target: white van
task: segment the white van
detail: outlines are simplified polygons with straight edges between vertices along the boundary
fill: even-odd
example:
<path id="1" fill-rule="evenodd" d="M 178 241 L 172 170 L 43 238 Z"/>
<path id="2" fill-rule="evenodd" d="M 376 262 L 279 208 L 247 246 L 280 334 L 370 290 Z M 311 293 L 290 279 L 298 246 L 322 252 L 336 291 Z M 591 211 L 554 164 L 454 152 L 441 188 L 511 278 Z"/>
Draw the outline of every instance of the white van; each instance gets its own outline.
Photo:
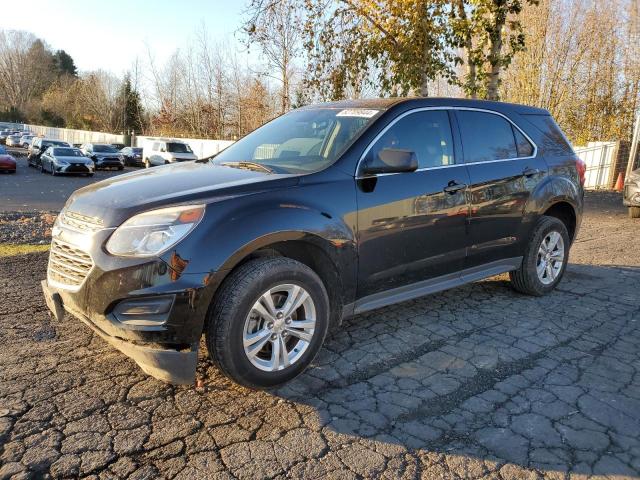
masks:
<path id="1" fill-rule="evenodd" d="M 197 160 L 197 156 L 193 152 L 190 146 L 186 143 L 179 140 L 151 140 L 144 145 L 143 152 L 143 161 L 146 168 L 153 166 L 179 162 Z"/>

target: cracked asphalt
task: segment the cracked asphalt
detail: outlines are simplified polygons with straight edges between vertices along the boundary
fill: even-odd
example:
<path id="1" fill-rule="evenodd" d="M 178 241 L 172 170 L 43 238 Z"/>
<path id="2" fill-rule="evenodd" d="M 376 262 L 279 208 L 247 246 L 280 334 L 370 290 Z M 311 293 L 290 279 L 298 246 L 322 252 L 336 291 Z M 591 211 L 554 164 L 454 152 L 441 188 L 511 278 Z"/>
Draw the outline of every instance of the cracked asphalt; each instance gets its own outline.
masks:
<path id="1" fill-rule="evenodd" d="M 170 386 L 144 375 L 134 364 L 69 316 L 59 323 L 49 319 L 37 282 L 45 276 L 46 253 L 0 258 L 0 446 L 0 478 L 84 477 L 93 478 L 481 478 L 585 478 L 590 477 L 639 478 L 640 470 L 640 221 L 627 219 L 618 194 L 590 192 L 581 233 L 572 250 L 568 270 L 557 291 L 540 299 L 514 293 L 502 276 L 355 317 L 332 335 L 311 369 L 286 387 L 270 392 L 245 390 L 226 381 L 202 355 L 198 375 L 205 380 L 202 388 Z"/>

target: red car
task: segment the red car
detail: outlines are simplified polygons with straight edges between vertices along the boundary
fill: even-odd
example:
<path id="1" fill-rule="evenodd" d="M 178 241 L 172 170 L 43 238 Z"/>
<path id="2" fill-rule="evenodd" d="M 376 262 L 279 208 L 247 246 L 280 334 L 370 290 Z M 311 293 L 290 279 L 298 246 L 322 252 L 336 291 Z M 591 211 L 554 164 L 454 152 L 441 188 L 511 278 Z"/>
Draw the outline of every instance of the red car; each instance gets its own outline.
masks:
<path id="1" fill-rule="evenodd" d="M 16 162 L 15 158 L 10 155 L 6 154 L 0 154 L 0 172 L 16 173 Z"/>

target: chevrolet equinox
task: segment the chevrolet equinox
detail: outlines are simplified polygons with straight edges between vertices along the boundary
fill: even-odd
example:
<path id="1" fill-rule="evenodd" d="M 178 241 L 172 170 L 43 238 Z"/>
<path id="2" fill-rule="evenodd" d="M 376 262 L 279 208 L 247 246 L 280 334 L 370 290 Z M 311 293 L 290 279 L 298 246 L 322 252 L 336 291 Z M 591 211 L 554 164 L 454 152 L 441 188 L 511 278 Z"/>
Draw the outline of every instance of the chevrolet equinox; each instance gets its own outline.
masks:
<path id="1" fill-rule="evenodd" d="M 147 374 L 172 383 L 194 383 L 200 338 L 204 334 L 209 356 L 225 375 L 244 386 L 263 388 L 281 384 L 301 373 L 315 358 L 329 330 L 350 316 L 507 272 L 515 291 L 540 296 L 554 289 L 564 274 L 570 248 L 582 219 L 584 166 L 546 109 L 476 100 L 423 98 L 344 101 L 299 108 L 270 122 L 211 158 L 134 172 L 89 185 L 71 194 L 53 229 L 47 277 L 42 284 L 48 307 L 59 320 L 66 310 L 136 362 Z"/>

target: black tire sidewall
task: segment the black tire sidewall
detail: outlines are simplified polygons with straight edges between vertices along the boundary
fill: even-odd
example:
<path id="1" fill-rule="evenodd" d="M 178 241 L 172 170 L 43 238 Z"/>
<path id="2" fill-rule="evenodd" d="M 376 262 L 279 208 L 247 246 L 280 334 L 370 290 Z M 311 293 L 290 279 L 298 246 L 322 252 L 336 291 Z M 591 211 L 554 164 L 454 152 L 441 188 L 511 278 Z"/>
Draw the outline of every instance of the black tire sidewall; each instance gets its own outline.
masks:
<path id="1" fill-rule="evenodd" d="M 561 221 L 553 217 L 543 217 L 542 221 L 535 231 L 523 263 L 523 267 L 526 268 L 526 273 L 529 278 L 529 283 L 540 296 L 548 293 L 554 289 L 561 280 L 567 268 L 570 246 L 571 245 L 567 229 Z M 562 237 L 564 244 L 564 257 L 562 267 L 558 275 L 551 284 L 545 285 L 539 278 L 537 272 L 537 259 L 538 251 L 543 240 L 552 231 L 558 232 Z"/>
<path id="2" fill-rule="evenodd" d="M 329 319 L 329 300 L 325 289 L 321 281 L 313 271 L 304 265 L 294 261 L 288 261 L 287 265 L 280 263 L 276 257 L 271 263 L 265 262 L 268 266 L 267 273 L 256 278 L 246 290 L 235 292 L 232 298 L 233 312 L 228 318 L 217 318 L 217 322 L 226 322 L 226 325 L 219 325 L 215 328 L 216 334 L 222 329 L 227 331 L 226 340 L 222 351 L 218 348 L 215 353 L 225 373 L 241 384 L 255 388 L 267 388 L 276 386 L 291 380 L 304 371 L 318 353 L 323 343 L 328 329 Z M 245 354 L 243 344 L 243 333 L 246 319 L 253 305 L 264 292 L 278 285 L 294 283 L 305 289 L 313 300 L 316 312 L 316 326 L 312 340 L 301 358 L 288 368 L 275 372 L 262 371 L 253 365 Z M 212 347 L 208 339 L 208 347 Z"/>

